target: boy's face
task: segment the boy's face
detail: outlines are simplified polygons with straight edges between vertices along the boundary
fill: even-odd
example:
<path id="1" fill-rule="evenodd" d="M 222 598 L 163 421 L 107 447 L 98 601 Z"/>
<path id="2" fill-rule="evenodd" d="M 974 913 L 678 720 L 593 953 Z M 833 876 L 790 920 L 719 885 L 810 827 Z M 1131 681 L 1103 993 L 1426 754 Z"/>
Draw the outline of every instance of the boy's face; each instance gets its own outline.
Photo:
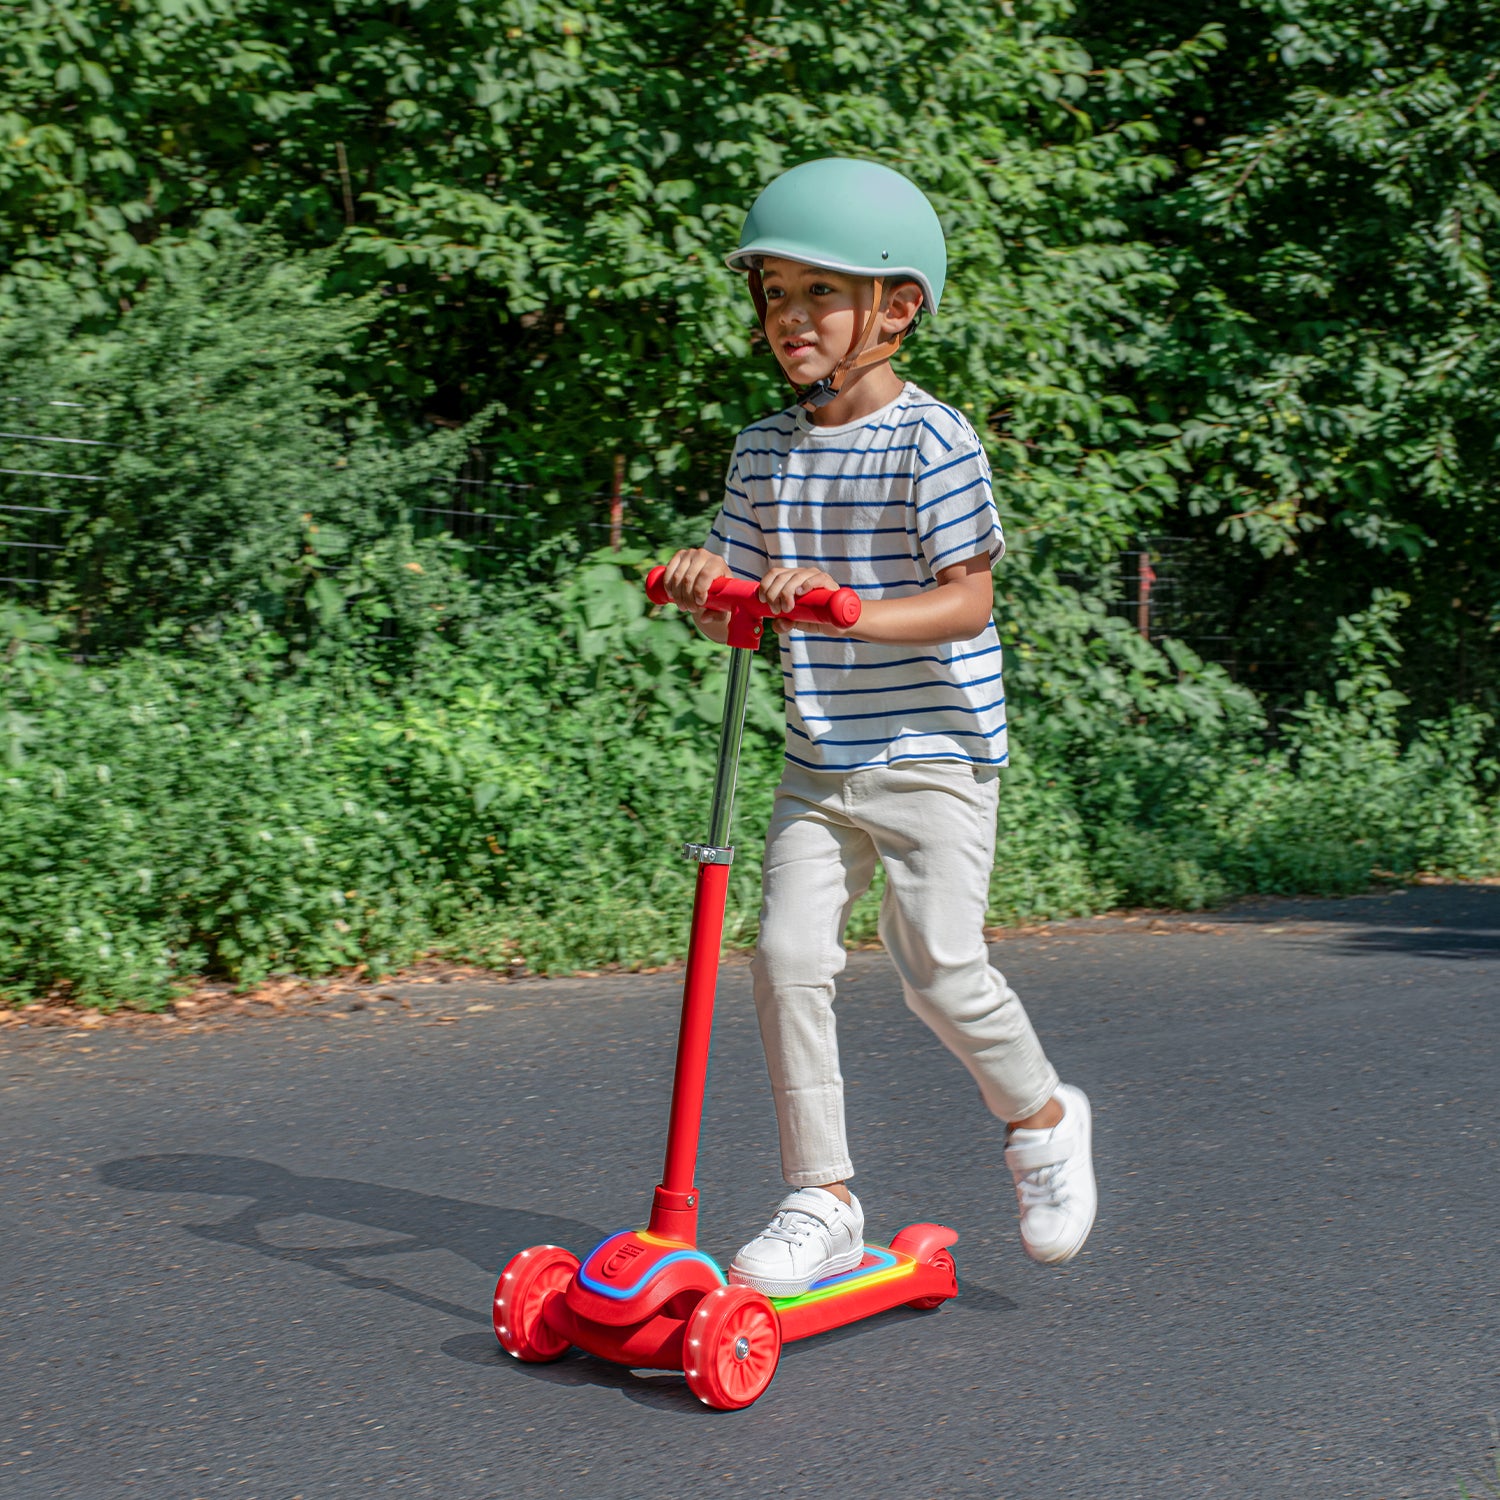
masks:
<path id="1" fill-rule="evenodd" d="M 796 261 L 766 256 L 761 267 L 762 286 L 767 300 L 765 333 L 783 370 L 797 385 L 809 385 L 831 374 L 863 327 L 871 306 L 873 287 L 872 279 L 816 268 Z M 871 342 L 906 325 L 920 303 L 920 291 L 910 284 L 894 290 Z M 904 292 L 906 307 L 898 308 Z"/>

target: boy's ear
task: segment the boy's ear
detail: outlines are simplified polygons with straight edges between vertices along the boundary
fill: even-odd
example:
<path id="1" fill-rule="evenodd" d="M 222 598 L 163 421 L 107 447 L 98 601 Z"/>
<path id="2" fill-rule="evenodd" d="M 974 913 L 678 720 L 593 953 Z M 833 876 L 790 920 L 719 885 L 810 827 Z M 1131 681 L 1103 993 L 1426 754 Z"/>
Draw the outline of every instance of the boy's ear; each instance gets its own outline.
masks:
<path id="1" fill-rule="evenodd" d="M 886 298 L 885 315 L 885 331 L 890 334 L 903 333 L 908 330 L 924 302 L 924 296 L 920 285 L 913 281 L 899 283 L 891 288 Z"/>

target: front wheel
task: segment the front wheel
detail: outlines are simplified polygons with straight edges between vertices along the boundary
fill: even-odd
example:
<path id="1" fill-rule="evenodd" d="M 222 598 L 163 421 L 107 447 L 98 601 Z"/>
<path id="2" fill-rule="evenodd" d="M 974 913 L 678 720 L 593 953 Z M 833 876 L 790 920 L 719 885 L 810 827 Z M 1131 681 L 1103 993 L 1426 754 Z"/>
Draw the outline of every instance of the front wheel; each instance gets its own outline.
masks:
<path id="1" fill-rule="evenodd" d="M 710 1292 L 696 1307 L 685 1330 L 683 1350 L 684 1371 L 690 1391 L 708 1406 L 722 1411 L 747 1407 L 763 1393 L 777 1370 L 782 1343 L 780 1323 L 774 1308 L 763 1294 L 747 1286 L 731 1285 Z"/>
<path id="2" fill-rule="evenodd" d="M 499 1343 L 511 1355 L 526 1362 L 548 1362 L 562 1357 L 570 1343 L 545 1322 L 547 1302 L 567 1289 L 579 1266 L 578 1258 L 559 1246 L 545 1245 L 522 1250 L 507 1263 L 497 1283 L 493 1301 L 492 1323 Z"/>

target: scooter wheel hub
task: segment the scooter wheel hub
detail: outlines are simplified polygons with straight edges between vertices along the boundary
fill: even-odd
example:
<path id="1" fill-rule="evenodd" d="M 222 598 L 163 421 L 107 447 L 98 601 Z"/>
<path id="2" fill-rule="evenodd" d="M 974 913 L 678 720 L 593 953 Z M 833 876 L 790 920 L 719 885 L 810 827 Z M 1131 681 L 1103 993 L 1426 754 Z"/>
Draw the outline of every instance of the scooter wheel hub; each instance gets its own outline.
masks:
<path id="1" fill-rule="evenodd" d="M 782 1343 L 780 1323 L 775 1309 L 763 1294 L 746 1286 L 732 1285 L 710 1292 L 698 1305 L 689 1319 L 684 1342 L 684 1371 L 690 1391 L 708 1406 L 729 1411 L 750 1405 L 766 1389 L 778 1366 Z"/>

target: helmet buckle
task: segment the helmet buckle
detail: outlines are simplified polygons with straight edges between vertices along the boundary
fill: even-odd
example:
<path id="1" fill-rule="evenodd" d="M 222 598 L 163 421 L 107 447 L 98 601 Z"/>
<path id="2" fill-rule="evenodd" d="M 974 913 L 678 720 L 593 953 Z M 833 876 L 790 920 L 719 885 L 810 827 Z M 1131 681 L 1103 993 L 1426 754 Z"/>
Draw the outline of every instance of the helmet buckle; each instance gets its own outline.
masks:
<path id="1" fill-rule="evenodd" d="M 809 410 L 816 410 L 829 404 L 837 398 L 838 392 L 831 376 L 825 376 L 808 387 L 798 395 L 798 404 Z"/>

